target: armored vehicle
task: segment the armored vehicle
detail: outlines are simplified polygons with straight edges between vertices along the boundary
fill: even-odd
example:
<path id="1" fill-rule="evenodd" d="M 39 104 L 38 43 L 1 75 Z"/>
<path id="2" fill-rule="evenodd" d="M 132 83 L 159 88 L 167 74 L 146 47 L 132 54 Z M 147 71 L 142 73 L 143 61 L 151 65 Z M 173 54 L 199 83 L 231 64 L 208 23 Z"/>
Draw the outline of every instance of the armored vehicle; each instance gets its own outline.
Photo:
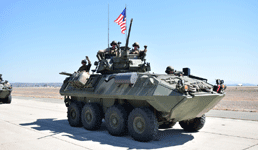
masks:
<path id="1" fill-rule="evenodd" d="M 11 95 L 12 89 L 12 88 L 11 84 L 7 81 L 5 79 L 5 82 L 2 78 L 2 74 L 0 74 L 0 102 L 5 103 L 6 103 L 10 104 L 12 99 Z"/>
<path id="2" fill-rule="evenodd" d="M 151 64 L 146 62 L 144 55 L 140 56 L 136 54 L 129 54 L 128 42 L 131 28 L 131 23 L 125 47 L 118 45 L 121 55 L 115 56 L 107 54 L 96 62 L 95 61 L 96 68 L 91 75 L 85 72 L 77 72 L 72 74 L 63 72 L 59 74 L 69 75 L 64 81 L 59 93 L 64 97 L 65 104 L 68 108 L 67 116 L 69 124 L 74 127 L 81 126 L 88 130 L 96 130 L 100 128 L 101 123 L 105 121 L 106 128 L 111 135 L 120 136 L 128 133 L 133 138 L 138 141 L 149 141 L 155 139 L 159 128 L 171 128 L 177 121 L 185 131 L 197 131 L 201 129 L 205 122 L 205 113 L 214 107 L 225 95 L 224 90 L 225 88 L 223 80 L 217 80 L 217 85 L 213 85 L 207 82 L 207 79 L 191 75 L 189 68 L 183 68 L 183 75 L 167 74 L 159 74 L 149 73 Z"/>

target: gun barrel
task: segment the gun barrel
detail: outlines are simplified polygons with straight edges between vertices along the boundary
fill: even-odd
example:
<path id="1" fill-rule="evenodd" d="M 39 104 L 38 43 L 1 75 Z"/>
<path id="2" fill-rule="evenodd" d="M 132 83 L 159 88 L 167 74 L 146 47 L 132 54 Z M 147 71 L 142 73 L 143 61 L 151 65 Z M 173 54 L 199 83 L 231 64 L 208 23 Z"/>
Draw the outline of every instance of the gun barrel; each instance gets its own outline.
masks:
<path id="1" fill-rule="evenodd" d="M 127 37 L 125 49 L 123 54 L 125 54 L 121 57 L 126 58 L 127 54 L 128 47 L 130 34 L 131 30 L 131 26 L 132 26 L 133 19 L 131 19 L 130 24 L 129 31 Z"/>
<path id="2" fill-rule="evenodd" d="M 73 75 L 70 73 L 62 72 L 58 74 L 64 75 L 71 76 Z"/>

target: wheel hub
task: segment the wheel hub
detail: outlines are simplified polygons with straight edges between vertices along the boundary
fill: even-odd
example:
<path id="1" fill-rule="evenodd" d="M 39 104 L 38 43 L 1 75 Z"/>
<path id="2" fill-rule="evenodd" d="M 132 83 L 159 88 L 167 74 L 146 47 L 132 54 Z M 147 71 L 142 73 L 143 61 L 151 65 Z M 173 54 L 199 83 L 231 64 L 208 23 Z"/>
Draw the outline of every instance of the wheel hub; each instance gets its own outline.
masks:
<path id="1" fill-rule="evenodd" d="M 110 123 L 111 127 L 116 128 L 117 128 L 119 121 L 118 116 L 116 114 L 112 114 L 110 117 Z"/>
<path id="2" fill-rule="evenodd" d="M 142 128 L 143 124 L 142 126 L 142 122 L 138 121 L 140 122 L 137 122 L 137 128 Z"/>
<path id="3" fill-rule="evenodd" d="M 145 122 L 144 118 L 140 117 L 135 117 L 133 121 L 133 127 L 136 133 L 137 132 L 139 134 L 143 133 L 145 129 Z"/>
<path id="4" fill-rule="evenodd" d="M 86 111 L 85 113 L 85 117 L 87 122 L 91 122 L 92 120 L 92 115 L 90 111 Z"/>
<path id="5" fill-rule="evenodd" d="M 113 118 L 112 122 L 114 123 L 112 124 L 117 124 L 117 119 L 115 118 Z"/>
<path id="6" fill-rule="evenodd" d="M 73 110 L 72 109 L 71 114 L 72 119 L 75 119 L 76 117 L 76 112 Z"/>

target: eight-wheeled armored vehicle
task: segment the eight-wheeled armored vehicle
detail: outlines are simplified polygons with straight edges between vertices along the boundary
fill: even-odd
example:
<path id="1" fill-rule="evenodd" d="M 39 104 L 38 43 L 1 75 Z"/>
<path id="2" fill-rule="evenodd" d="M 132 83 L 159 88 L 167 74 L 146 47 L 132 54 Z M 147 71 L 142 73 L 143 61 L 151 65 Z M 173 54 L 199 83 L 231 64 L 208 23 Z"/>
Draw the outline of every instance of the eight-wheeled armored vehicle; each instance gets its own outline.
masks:
<path id="1" fill-rule="evenodd" d="M 111 135 L 120 136 L 129 133 L 136 141 L 149 141 L 154 139 L 158 132 L 158 128 L 171 128 L 177 121 L 185 131 L 198 131 L 203 127 L 205 120 L 205 113 L 214 107 L 225 95 L 224 90 L 225 88 L 223 80 L 217 80 L 217 85 L 209 84 L 206 79 L 191 75 L 189 68 L 183 68 L 183 75 L 167 74 L 159 74 L 149 73 L 150 69 L 150 65 L 143 57 L 136 54 L 129 54 L 128 41 L 131 27 L 131 23 L 125 47 L 119 47 L 121 54 L 117 56 L 107 54 L 95 63 L 96 67 L 93 74 L 90 75 L 85 72 L 77 72 L 73 74 L 61 72 L 60 74 L 69 75 L 64 81 L 59 93 L 64 96 L 64 100 L 65 104 L 68 108 L 68 121 L 71 126 L 82 126 L 88 130 L 96 130 L 100 128 L 103 118 L 108 131 Z"/>
<path id="2" fill-rule="evenodd" d="M 2 78 L 2 74 L 0 74 L 0 102 L 5 103 L 6 103 L 10 104 L 12 99 L 11 94 L 12 91 L 12 87 L 10 83 L 6 80 L 4 81 Z"/>

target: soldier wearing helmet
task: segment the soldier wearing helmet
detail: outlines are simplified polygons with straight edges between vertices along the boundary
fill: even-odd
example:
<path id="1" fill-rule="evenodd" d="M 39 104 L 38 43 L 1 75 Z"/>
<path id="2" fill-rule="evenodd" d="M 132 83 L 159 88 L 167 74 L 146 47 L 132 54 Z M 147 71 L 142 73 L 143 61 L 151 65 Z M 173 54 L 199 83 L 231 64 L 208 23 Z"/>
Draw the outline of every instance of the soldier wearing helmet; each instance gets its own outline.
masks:
<path id="1" fill-rule="evenodd" d="M 87 63 L 86 60 L 82 60 L 81 62 L 82 66 L 77 70 L 80 71 L 84 71 L 89 72 L 89 71 L 91 67 L 91 62 L 88 57 L 89 56 L 86 56 L 87 62 L 88 60 L 88 65 L 85 64 Z"/>
<path id="2" fill-rule="evenodd" d="M 110 44 L 111 47 L 109 48 L 107 48 L 103 50 L 99 50 L 97 54 L 97 58 L 100 60 L 103 59 L 103 55 L 106 54 L 110 54 L 112 56 L 117 56 L 118 54 L 117 50 L 118 52 L 117 45 L 118 45 L 116 41 L 112 41 Z"/>
<path id="3" fill-rule="evenodd" d="M 145 58 L 147 51 L 147 45 L 144 45 L 144 50 L 139 52 L 139 58 L 143 60 Z"/>
<path id="4" fill-rule="evenodd" d="M 173 67 L 172 66 L 168 66 L 165 71 L 165 73 L 170 74 L 179 75 L 177 76 L 182 76 L 183 74 L 183 72 L 179 71 L 175 71 Z"/>
<path id="5" fill-rule="evenodd" d="M 139 54 L 139 49 L 140 47 L 138 42 L 135 42 L 135 44 L 134 42 L 132 46 L 135 47 L 128 53 L 131 54 Z"/>
<path id="6" fill-rule="evenodd" d="M 165 71 L 165 73 L 169 74 L 173 74 L 174 72 L 174 68 L 172 66 L 168 66 Z"/>

